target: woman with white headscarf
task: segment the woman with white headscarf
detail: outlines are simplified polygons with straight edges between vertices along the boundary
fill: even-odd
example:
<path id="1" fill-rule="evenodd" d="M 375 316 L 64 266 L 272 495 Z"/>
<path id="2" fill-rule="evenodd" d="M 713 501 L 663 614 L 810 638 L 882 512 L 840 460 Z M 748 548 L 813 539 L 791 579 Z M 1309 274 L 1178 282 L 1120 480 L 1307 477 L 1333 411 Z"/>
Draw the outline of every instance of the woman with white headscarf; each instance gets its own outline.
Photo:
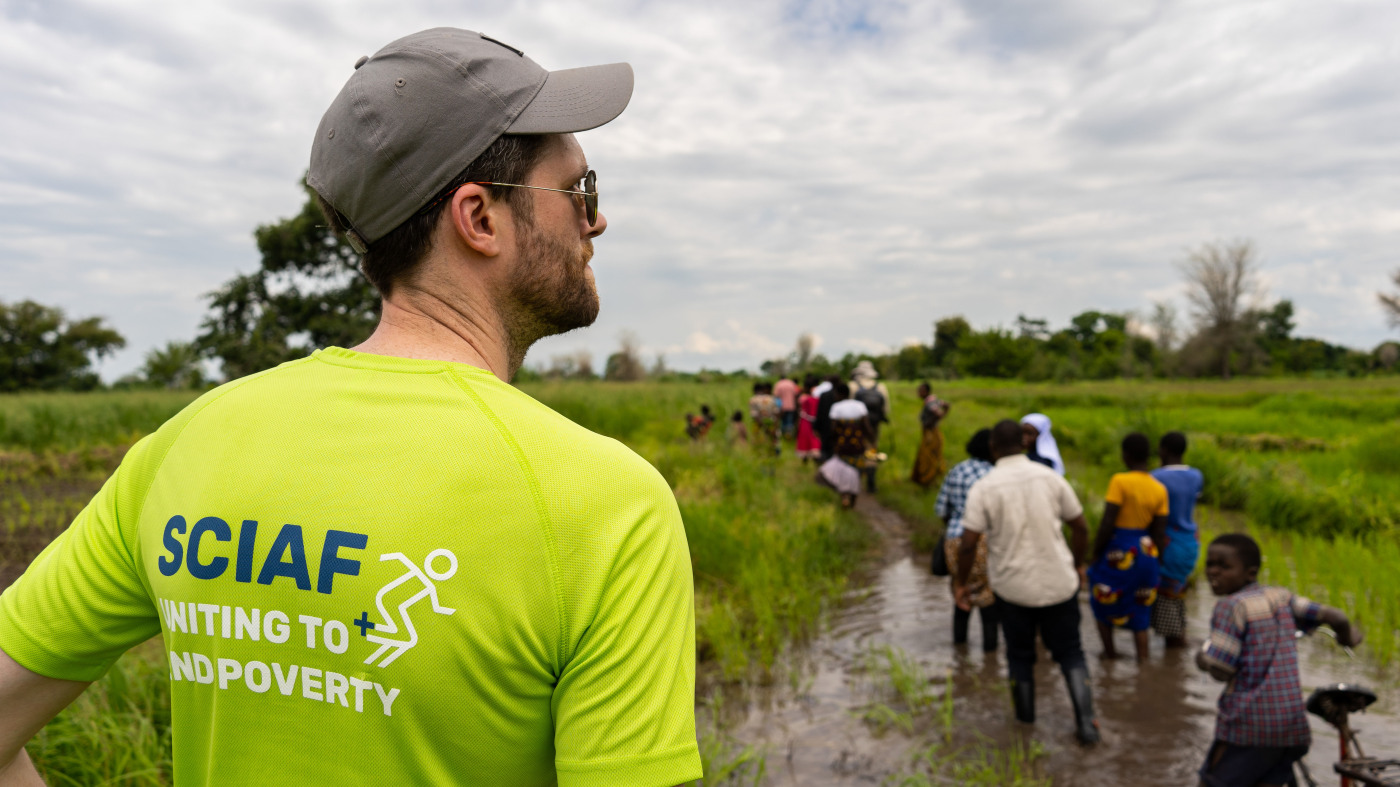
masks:
<path id="1" fill-rule="evenodd" d="M 1027 456 L 1032 460 L 1048 466 L 1061 476 L 1065 475 L 1065 466 L 1059 451 L 1057 443 L 1051 431 L 1051 422 L 1048 416 L 1040 413 L 1033 413 L 1025 416 L 1020 420 L 1023 432 L 1023 445 L 1027 450 Z"/>

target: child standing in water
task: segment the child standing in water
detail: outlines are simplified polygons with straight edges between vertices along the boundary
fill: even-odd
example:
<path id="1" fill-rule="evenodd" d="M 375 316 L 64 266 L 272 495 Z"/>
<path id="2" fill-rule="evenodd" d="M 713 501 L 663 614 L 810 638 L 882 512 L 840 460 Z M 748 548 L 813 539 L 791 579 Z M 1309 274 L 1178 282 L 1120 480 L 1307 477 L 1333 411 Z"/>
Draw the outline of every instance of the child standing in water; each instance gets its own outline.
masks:
<path id="1" fill-rule="evenodd" d="M 1144 434 L 1132 433 L 1122 441 L 1122 459 L 1129 471 L 1112 476 L 1105 498 L 1105 509 L 1098 531 L 1093 552 L 1095 560 L 1087 572 L 1091 588 L 1091 608 L 1096 618 L 1103 645 L 1103 658 L 1117 658 L 1112 631 L 1117 626 L 1133 631 L 1137 660 L 1146 660 L 1148 653 L 1148 631 L 1159 578 L 1158 545 L 1163 539 L 1168 508 L 1167 489 L 1148 473 L 1150 442 Z"/>
<path id="2" fill-rule="evenodd" d="M 1203 488 L 1203 476 L 1200 470 L 1183 463 L 1188 441 L 1183 433 L 1175 431 L 1164 434 L 1159 443 L 1159 456 L 1162 465 L 1151 474 L 1167 488 L 1169 508 L 1165 540 L 1161 548 L 1159 593 L 1151 614 L 1151 627 L 1165 637 L 1167 648 L 1180 648 L 1186 645 L 1185 595 L 1189 578 L 1194 571 L 1200 552 L 1199 538 L 1194 517 L 1194 508 Z"/>
<path id="3" fill-rule="evenodd" d="M 1215 739 L 1199 772 L 1201 786 L 1222 787 L 1293 784 L 1293 764 L 1308 752 L 1311 740 L 1298 667 L 1296 632 L 1326 624 L 1335 631 L 1338 643 L 1351 647 L 1361 644 L 1363 633 L 1339 610 L 1299 597 L 1287 589 L 1256 584 L 1261 561 L 1258 544 L 1246 534 L 1231 533 L 1216 537 L 1207 550 L 1206 577 L 1218 600 L 1211 621 L 1211 633 L 1197 656 L 1197 665 L 1218 680 L 1228 682 L 1219 699 Z"/>

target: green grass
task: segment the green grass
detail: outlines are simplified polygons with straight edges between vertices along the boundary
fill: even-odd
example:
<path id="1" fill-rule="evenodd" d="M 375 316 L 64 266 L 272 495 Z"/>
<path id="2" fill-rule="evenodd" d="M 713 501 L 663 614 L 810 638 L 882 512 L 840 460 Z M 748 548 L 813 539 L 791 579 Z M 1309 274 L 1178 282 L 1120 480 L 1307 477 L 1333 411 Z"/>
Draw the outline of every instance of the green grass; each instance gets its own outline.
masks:
<path id="1" fill-rule="evenodd" d="M 198 396 L 198 392 L 129 391 L 122 392 L 19 394 L 0 395 L 0 452 L 19 450 L 30 452 L 69 451 L 88 446 L 129 444 L 142 435 L 150 433 Z"/>
<path id="2" fill-rule="evenodd" d="M 1382 666 L 1399 658 L 1400 550 L 1400 380 L 1270 380 L 1224 383 L 1113 382 L 1042 385 L 979 381 L 940 382 L 934 390 L 954 405 L 943 425 L 948 465 L 964 459 L 963 445 L 977 428 L 1037 410 L 1051 415 L 1076 488 L 1095 524 L 1109 476 L 1118 469 L 1118 441 L 1129 431 L 1184 430 L 1192 440 L 1187 459 L 1207 474 L 1206 503 L 1234 513 L 1231 527 L 1249 527 L 1267 555 L 1265 578 L 1344 609 L 1369 631 L 1363 652 Z M 783 650 L 811 635 L 864 554 L 872 536 L 855 516 L 836 511 L 831 494 L 809 482 L 814 468 L 724 444 L 725 414 L 745 408 L 749 392 L 743 383 L 540 383 L 523 390 L 589 428 L 619 438 L 655 465 L 672 485 L 684 515 L 696 578 L 697 644 L 702 665 L 720 678 L 770 680 Z M 0 396 L 0 569 L 21 563 L 63 528 L 119 460 L 124 447 L 152 430 L 194 398 L 192 393 L 124 392 Z M 50 726 L 30 749 L 53 783 L 101 783 L 115 774 L 136 773 L 135 783 L 168 783 L 168 710 L 164 657 L 142 650 L 124 658 L 117 669 Z M 1031 742 L 1001 750 L 982 740 L 951 749 L 946 741 L 917 751 L 900 783 L 1039 784 L 1034 765 L 1040 751 Z M 881 499 L 916 522 L 915 546 L 930 549 L 942 528 L 932 511 L 936 490 L 922 490 L 907 480 L 919 440 L 913 383 L 891 383 L 893 424 L 885 426 L 892 460 L 881 470 Z M 911 666 L 885 654 L 892 692 L 871 705 L 871 721 L 895 729 L 933 729 L 941 736 L 953 715 L 950 693 L 926 702 L 909 681 Z M 727 783 L 750 783 L 763 777 L 764 753 L 712 731 L 705 748 L 707 761 Z M 683 436 L 683 414 L 709 403 L 722 420 L 705 444 L 693 445 Z"/>
<path id="3" fill-rule="evenodd" d="M 165 785 L 172 783 L 168 671 L 158 638 L 124 655 L 102 680 L 98 682 L 39 732 L 26 748 L 47 784 L 80 786 L 104 784 Z"/>
<path id="4" fill-rule="evenodd" d="M 976 380 L 941 383 L 935 391 L 954 405 L 944 425 L 949 465 L 966 457 L 960 446 L 975 429 L 1035 411 L 1048 413 L 1069 468 L 1068 477 L 1084 503 L 1091 526 L 1097 526 L 1109 477 L 1120 470 L 1119 441 L 1130 431 L 1143 431 L 1154 441 L 1168 430 L 1186 431 L 1190 444 L 1186 459 L 1205 473 L 1204 504 L 1246 515 L 1233 526 L 1248 529 L 1265 551 L 1294 568 L 1285 574 L 1275 571 L 1269 578 L 1342 608 L 1368 628 L 1371 638 L 1363 651 L 1380 664 L 1392 664 L 1400 653 L 1396 640 L 1400 626 L 1397 542 L 1400 538 L 1400 379 L 1357 380 L 1263 380 L 1177 383 L 1121 381 L 1064 385 L 990 385 Z M 902 448 L 917 441 L 916 403 L 910 383 L 892 386 L 897 453 L 883 471 L 881 499 L 919 523 L 916 545 L 929 548 L 942 530 L 933 512 L 934 495 L 905 480 L 914 456 Z"/>

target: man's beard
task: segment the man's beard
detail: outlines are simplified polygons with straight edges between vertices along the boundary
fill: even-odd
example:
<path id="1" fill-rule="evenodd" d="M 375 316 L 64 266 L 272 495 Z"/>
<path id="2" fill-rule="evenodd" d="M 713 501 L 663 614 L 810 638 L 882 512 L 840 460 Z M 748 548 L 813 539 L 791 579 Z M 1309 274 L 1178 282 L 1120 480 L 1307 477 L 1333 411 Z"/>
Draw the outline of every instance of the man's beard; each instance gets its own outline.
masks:
<path id="1" fill-rule="evenodd" d="M 521 270 L 510 291 L 510 313 L 505 317 L 513 372 L 518 367 L 530 345 L 542 338 L 589 326 L 597 319 L 600 306 L 595 286 L 587 275 L 586 268 L 593 255 L 591 239 L 576 247 L 546 235 L 528 219 L 520 224 Z"/>

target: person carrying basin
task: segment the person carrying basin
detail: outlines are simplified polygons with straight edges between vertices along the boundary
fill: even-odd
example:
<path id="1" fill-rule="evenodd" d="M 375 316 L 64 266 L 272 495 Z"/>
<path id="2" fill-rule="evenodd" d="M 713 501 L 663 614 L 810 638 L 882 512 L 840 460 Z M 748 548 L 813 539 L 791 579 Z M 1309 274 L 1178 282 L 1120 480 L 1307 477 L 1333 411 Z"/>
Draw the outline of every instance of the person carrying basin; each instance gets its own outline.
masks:
<path id="1" fill-rule="evenodd" d="M 970 578 L 979 542 L 986 538 L 990 584 L 998 599 L 1016 719 L 1024 723 L 1035 723 L 1034 671 L 1037 631 L 1063 673 L 1075 713 L 1077 739 L 1084 744 L 1097 743 L 1100 738 L 1079 630 L 1081 615 L 1079 605 L 1080 571 L 1089 538 L 1082 506 L 1070 485 L 1050 468 L 1032 461 L 1023 453 L 1021 425 L 1012 420 L 1002 420 L 993 427 L 989 445 L 996 467 L 973 485 L 968 495 L 957 567 L 957 605 L 967 611 L 972 607 Z M 1072 529 L 1073 543 L 1067 545 L 1061 528 L 1066 524 Z"/>

